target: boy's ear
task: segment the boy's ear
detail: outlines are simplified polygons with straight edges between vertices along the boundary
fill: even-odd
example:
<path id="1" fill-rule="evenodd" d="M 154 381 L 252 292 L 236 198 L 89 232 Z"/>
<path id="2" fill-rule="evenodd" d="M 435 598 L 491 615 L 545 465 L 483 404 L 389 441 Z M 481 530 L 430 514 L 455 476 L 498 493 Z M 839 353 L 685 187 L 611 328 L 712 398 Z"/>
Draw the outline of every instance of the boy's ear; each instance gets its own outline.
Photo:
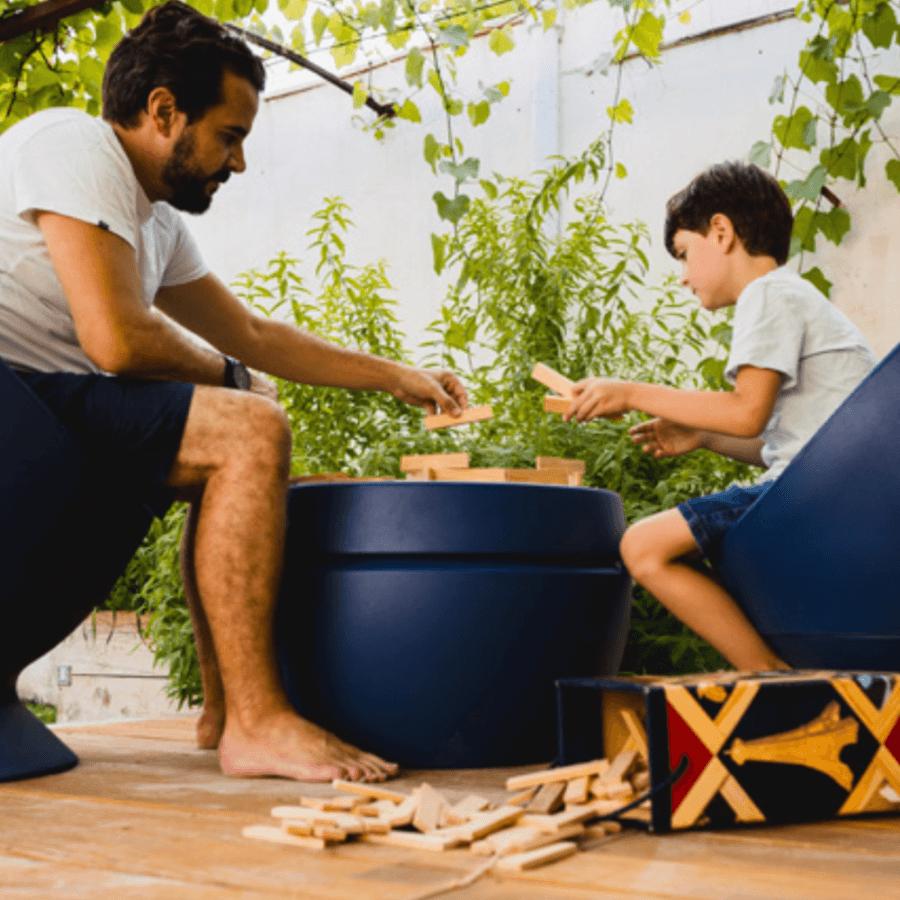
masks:
<path id="1" fill-rule="evenodd" d="M 715 213 L 710 220 L 709 233 L 711 233 L 726 252 L 730 252 L 735 244 L 736 236 L 733 224 L 728 216 L 722 213 Z"/>

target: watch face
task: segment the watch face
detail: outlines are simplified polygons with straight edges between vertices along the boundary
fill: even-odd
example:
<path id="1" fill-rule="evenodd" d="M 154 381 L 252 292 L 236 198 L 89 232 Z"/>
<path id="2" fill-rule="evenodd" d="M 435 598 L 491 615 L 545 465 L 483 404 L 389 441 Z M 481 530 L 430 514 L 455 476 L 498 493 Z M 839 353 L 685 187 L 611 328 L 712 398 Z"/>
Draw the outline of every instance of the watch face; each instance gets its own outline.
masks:
<path id="1" fill-rule="evenodd" d="M 241 390 L 249 390 L 251 385 L 251 377 L 249 372 L 245 365 L 239 361 L 235 361 L 233 368 L 233 377 L 236 387 Z"/>

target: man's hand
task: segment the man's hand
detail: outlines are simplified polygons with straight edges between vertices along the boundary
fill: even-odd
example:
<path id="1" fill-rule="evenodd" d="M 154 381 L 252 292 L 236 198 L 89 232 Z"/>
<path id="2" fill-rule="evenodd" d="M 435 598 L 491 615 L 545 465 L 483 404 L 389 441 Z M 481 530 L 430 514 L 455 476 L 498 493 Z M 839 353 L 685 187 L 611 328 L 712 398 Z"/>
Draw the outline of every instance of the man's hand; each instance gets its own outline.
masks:
<path id="1" fill-rule="evenodd" d="M 574 419 L 581 423 L 600 417 L 612 419 L 619 419 L 633 408 L 630 403 L 629 394 L 632 382 L 598 377 L 588 377 L 576 383 L 572 389 L 573 399 L 569 409 L 563 416 L 563 420 L 567 422 Z"/>
<path id="2" fill-rule="evenodd" d="M 648 421 L 639 423 L 628 430 L 634 443 L 641 443 L 643 451 L 651 454 L 657 459 L 682 455 L 704 446 L 705 431 L 678 424 L 663 418 L 658 417 Z"/>
<path id="3" fill-rule="evenodd" d="M 465 409 L 468 404 L 467 392 L 459 379 L 452 372 L 445 370 L 418 369 L 410 366 L 399 367 L 397 380 L 390 392 L 394 397 L 409 404 L 423 407 L 431 414 L 441 411 L 453 414 Z"/>

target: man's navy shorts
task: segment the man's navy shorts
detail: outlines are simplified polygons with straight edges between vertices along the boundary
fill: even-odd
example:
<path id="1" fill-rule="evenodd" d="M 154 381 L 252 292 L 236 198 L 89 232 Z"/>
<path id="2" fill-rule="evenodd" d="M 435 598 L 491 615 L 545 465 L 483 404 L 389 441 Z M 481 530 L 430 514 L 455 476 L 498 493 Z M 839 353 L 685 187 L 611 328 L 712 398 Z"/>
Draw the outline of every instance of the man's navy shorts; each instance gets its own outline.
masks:
<path id="1" fill-rule="evenodd" d="M 194 389 L 192 384 L 73 373 L 29 373 L 17 372 L 19 376 L 42 400 L 58 418 L 80 447 L 90 470 L 120 481 L 157 515 L 163 516 L 174 499 L 174 492 L 166 486 L 166 481 L 179 449 Z"/>
<path id="2" fill-rule="evenodd" d="M 734 485 L 721 492 L 692 499 L 680 503 L 677 507 L 684 517 L 701 552 L 713 564 L 717 562 L 719 545 L 727 533 L 743 515 L 772 485 L 773 480 L 745 487 Z"/>

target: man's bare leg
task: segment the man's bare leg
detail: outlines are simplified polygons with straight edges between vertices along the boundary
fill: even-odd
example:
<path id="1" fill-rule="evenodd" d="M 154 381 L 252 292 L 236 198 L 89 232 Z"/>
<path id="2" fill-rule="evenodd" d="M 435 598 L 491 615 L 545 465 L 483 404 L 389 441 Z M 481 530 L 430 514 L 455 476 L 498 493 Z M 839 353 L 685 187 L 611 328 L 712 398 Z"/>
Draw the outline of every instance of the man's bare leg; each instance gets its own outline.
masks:
<path id="1" fill-rule="evenodd" d="M 330 780 L 336 777 L 379 781 L 396 773 L 398 767 L 349 745 L 297 715 L 289 703 L 278 676 L 274 650 L 273 619 L 283 551 L 290 442 L 290 431 L 284 414 L 275 403 L 257 395 L 201 386 L 195 392 L 179 452 L 168 482 L 189 498 L 202 488 L 203 494 L 196 522 L 194 562 L 195 579 L 221 675 L 225 701 L 225 723 L 218 749 L 223 771 L 237 775 L 277 775 L 304 780 Z"/>
<path id="2" fill-rule="evenodd" d="M 712 576 L 693 565 L 689 557 L 698 555 L 698 549 L 687 522 L 676 508 L 643 519 L 626 531 L 620 546 L 622 558 L 634 579 L 691 629 L 710 643 L 737 669 L 759 671 L 790 668 L 765 642 L 736 602 Z"/>
<path id="3" fill-rule="evenodd" d="M 197 746 L 202 749 L 217 749 L 224 730 L 225 718 L 225 697 L 221 674 L 211 631 L 200 598 L 194 559 L 199 500 L 189 506 L 185 521 L 180 554 L 182 580 L 186 602 L 191 616 L 194 638 L 197 649 L 203 696 L 203 706 L 197 725 Z"/>

